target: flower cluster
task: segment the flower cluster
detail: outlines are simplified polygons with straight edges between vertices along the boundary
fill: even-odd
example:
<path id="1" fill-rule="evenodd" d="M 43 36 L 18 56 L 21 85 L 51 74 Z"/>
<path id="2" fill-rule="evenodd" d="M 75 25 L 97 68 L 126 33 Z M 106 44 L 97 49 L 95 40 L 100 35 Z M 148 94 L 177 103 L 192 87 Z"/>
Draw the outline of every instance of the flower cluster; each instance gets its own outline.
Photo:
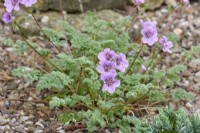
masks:
<path id="1" fill-rule="evenodd" d="M 158 40 L 158 36 L 157 38 L 158 33 L 156 27 L 152 22 L 148 21 L 143 21 L 141 18 L 140 23 L 142 28 L 141 31 L 142 37 L 142 41 L 143 43 L 147 43 L 149 46 L 153 46 Z M 171 41 L 168 41 L 167 37 L 165 36 L 163 36 L 160 40 L 159 38 L 159 42 L 160 42 L 162 46 L 162 50 L 165 52 L 167 52 L 171 53 L 170 47 L 171 49 L 173 45 Z"/>
<path id="2" fill-rule="evenodd" d="M 13 10 L 18 11 L 20 10 L 20 4 L 22 4 L 27 7 L 30 7 L 38 1 L 36 0 L 5 0 L 4 5 L 6 9 L 6 11 L 3 15 L 3 21 L 6 23 L 10 23 L 12 20 L 12 16 L 11 14 Z"/>
<path id="3" fill-rule="evenodd" d="M 125 70 L 128 66 L 128 61 L 123 53 L 120 53 L 118 54 L 108 48 L 107 47 L 104 51 L 99 53 L 98 56 L 99 61 L 99 65 L 96 69 L 100 74 L 101 72 L 101 79 L 104 83 L 102 91 L 108 91 L 110 93 L 114 93 L 115 89 L 120 86 L 120 81 L 116 79 L 115 78 L 117 74 L 116 70 L 118 70 L 122 72 L 125 72 Z"/>

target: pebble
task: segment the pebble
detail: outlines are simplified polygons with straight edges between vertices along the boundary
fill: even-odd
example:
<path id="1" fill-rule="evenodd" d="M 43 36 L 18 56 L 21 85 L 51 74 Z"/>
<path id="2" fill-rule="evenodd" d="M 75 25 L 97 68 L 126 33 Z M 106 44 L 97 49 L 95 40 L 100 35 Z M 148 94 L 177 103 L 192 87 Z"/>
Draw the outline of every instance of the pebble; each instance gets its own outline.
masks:
<path id="1" fill-rule="evenodd" d="M 33 133 L 43 133 L 43 130 L 37 130 Z"/>
<path id="2" fill-rule="evenodd" d="M 194 85 L 194 89 L 198 91 L 199 93 L 200 91 L 200 82 Z"/>
<path id="3" fill-rule="evenodd" d="M 50 18 L 48 17 L 50 16 L 43 16 L 41 20 L 42 23 L 44 24 L 48 24 Z"/>
<path id="4" fill-rule="evenodd" d="M 26 120 L 25 125 L 33 125 L 33 122 L 31 121 L 27 121 Z"/>
<path id="5" fill-rule="evenodd" d="M 183 30 L 179 28 L 175 28 L 173 31 L 176 35 L 180 36 L 183 32 Z"/>
<path id="6" fill-rule="evenodd" d="M 188 110 L 191 110 L 192 108 L 192 106 L 190 102 L 187 102 L 186 105 L 185 105 Z"/>
<path id="7" fill-rule="evenodd" d="M 27 121 L 29 118 L 28 116 L 21 116 L 20 119 L 21 122 Z"/>
<path id="8" fill-rule="evenodd" d="M 39 126 L 40 126 L 43 130 L 44 126 L 42 123 L 38 122 L 36 122 L 36 125 Z"/>
<path id="9" fill-rule="evenodd" d="M 200 82 L 200 71 L 196 73 L 194 77 L 194 81 L 198 82 L 196 83 Z"/>
<path id="10" fill-rule="evenodd" d="M 200 59 L 195 59 L 193 60 L 189 63 L 189 66 L 192 68 L 198 68 L 196 67 L 200 66 Z"/>

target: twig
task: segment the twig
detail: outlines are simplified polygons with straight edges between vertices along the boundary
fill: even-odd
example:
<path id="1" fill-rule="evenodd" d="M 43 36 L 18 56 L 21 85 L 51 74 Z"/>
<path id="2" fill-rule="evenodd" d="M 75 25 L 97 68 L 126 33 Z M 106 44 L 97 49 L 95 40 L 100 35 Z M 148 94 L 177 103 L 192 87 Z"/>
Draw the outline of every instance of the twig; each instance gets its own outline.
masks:
<path id="1" fill-rule="evenodd" d="M 85 128 L 88 126 L 85 125 L 70 125 L 64 128 L 64 129 L 66 132 L 71 131 L 72 131 Z"/>

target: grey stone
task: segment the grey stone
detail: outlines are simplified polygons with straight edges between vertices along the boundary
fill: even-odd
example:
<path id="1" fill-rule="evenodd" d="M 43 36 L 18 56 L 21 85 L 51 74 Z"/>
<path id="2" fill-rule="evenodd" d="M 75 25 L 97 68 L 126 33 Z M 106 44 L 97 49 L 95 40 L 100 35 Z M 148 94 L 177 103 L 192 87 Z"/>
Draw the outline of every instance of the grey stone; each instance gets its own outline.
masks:
<path id="1" fill-rule="evenodd" d="M 189 63 L 189 66 L 192 68 L 198 68 L 196 67 L 200 66 L 200 59 L 195 59 L 193 60 Z"/>
<path id="2" fill-rule="evenodd" d="M 81 7 L 83 7 L 83 11 L 92 10 L 99 10 L 113 8 L 117 8 L 122 7 L 128 2 L 125 0 L 61 0 L 62 2 L 62 7 L 64 11 L 71 12 L 81 12 Z M 59 3 L 61 1 L 57 0 L 41 0 L 43 1 L 38 1 L 38 7 L 39 9 L 44 11 L 49 10 L 56 10 L 60 11 L 61 9 L 61 7 Z"/>
<path id="3" fill-rule="evenodd" d="M 200 82 L 200 71 L 196 73 L 194 77 L 194 79 L 197 83 Z"/>

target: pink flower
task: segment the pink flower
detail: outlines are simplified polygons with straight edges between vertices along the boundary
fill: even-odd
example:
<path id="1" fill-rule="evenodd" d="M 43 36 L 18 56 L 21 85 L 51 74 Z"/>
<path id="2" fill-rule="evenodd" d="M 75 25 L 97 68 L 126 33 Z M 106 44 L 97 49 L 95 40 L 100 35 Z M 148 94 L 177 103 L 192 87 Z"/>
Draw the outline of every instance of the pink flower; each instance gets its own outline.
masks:
<path id="1" fill-rule="evenodd" d="M 101 76 L 101 80 L 103 80 L 104 84 L 102 89 L 103 91 L 107 91 L 112 94 L 116 89 L 116 88 L 120 86 L 120 81 L 116 79 L 115 80 L 116 73 L 111 73 L 109 74 L 102 74 Z"/>
<path id="2" fill-rule="evenodd" d="M 147 70 L 146 66 L 142 64 L 141 69 L 142 67 L 142 70 L 146 71 Z"/>
<path id="3" fill-rule="evenodd" d="M 2 18 L 5 23 L 10 23 L 12 21 L 12 17 L 11 13 L 6 12 L 3 14 L 3 18 Z"/>
<path id="4" fill-rule="evenodd" d="M 37 0 L 22 0 L 21 3 L 27 7 L 31 7 L 33 4 L 37 3 Z"/>
<path id="5" fill-rule="evenodd" d="M 190 4 L 189 0 L 181 0 L 182 3 L 187 6 L 190 6 Z"/>
<path id="6" fill-rule="evenodd" d="M 14 10 L 18 11 L 20 9 L 19 4 L 21 1 L 22 0 L 5 0 L 4 5 L 6 8 L 7 13 L 8 12 L 12 12 L 12 10 Z"/>
<path id="7" fill-rule="evenodd" d="M 146 1 L 144 0 L 132 0 L 136 3 L 135 4 L 139 5 L 144 3 Z"/>
<path id="8" fill-rule="evenodd" d="M 122 53 L 118 53 L 120 54 L 115 54 L 115 60 L 116 64 L 115 68 L 123 72 L 125 72 L 125 70 L 128 66 L 128 60 L 127 60 L 125 55 Z"/>
<path id="9" fill-rule="evenodd" d="M 148 21 L 144 22 L 141 18 L 140 22 L 142 27 L 141 33 L 142 35 L 142 41 L 143 43 L 147 43 L 149 46 L 153 46 L 158 40 L 157 33 L 158 35 L 156 27 L 152 22 Z"/>
<path id="10" fill-rule="evenodd" d="M 109 61 L 105 61 L 107 60 L 103 61 L 99 61 L 101 62 L 98 64 L 100 64 L 96 69 L 98 72 L 102 74 L 107 73 L 113 73 L 117 71 L 113 68 L 115 68 L 115 62 Z"/>
<path id="11" fill-rule="evenodd" d="M 158 41 L 160 42 L 162 46 L 162 50 L 165 52 L 167 52 L 171 53 L 173 51 L 169 50 L 173 47 L 173 44 L 170 40 L 169 42 L 166 36 L 164 36 Z"/>
<path id="12" fill-rule="evenodd" d="M 104 51 L 99 53 L 98 55 L 98 59 L 101 61 L 106 61 L 104 60 L 110 61 L 114 58 L 115 52 L 111 50 L 109 49 L 111 48 L 106 48 Z"/>

